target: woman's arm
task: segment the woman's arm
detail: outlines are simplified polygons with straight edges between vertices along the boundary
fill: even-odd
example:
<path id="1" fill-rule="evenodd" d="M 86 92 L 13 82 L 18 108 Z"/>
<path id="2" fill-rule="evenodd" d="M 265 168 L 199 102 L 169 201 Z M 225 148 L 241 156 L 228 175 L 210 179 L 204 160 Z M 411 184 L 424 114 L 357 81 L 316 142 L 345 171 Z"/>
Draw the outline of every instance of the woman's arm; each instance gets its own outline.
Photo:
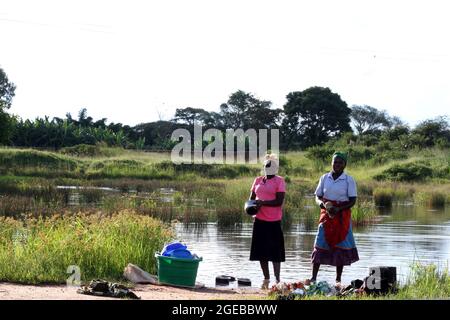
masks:
<path id="1" fill-rule="evenodd" d="M 356 198 L 358 197 L 349 197 L 349 203 L 343 206 L 338 207 L 338 211 L 340 211 L 350 208 L 354 206 L 356 202 Z"/>
<path id="2" fill-rule="evenodd" d="M 256 198 L 256 193 L 255 192 L 251 192 L 249 199 L 250 200 L 255 200 Z"/>
<path id="3" fill-rule="evenodd" d="M 331 214 L 336 214 L 346 209 L 348 209 L 354 206 L 356 202 L 356 197 L 349 197 L 349 203 L 345 205 L 337 207 L 333 207 Z"/>
<path id="4" fill-rule="evenodd" d="M 262 206 L 264 206 L 277 207 L 282 205 L 284 200 L 285 194 L 285 192 L 276 192 L 276 199 L 272 200 L 256 200 L 257 205 Z"/>
<path id="5" fill-rule="evenodd" d="M 323 197 L 321 196 L 316 196 L 316 199 L 315 199 L 317 206 L 318 204 L 321 209 L 325 209 L 325 206 L 323 201 Z"/>

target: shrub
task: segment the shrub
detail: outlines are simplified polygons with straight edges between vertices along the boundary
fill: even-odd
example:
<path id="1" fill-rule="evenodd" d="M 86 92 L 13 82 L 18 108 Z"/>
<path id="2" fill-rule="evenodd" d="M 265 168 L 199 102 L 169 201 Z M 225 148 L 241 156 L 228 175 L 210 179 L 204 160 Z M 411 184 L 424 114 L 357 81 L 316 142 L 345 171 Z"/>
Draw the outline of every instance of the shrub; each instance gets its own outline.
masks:
<path id="1" fill-rule="evenodd" d="M 433 173 L 432 169 L 428 166 L 422 163 L 414 162 L 403 164 L 397 164 L 386 170 L 385 170 L 380 174 L 374 177 L 377 180 L 407 181 L 420 181 L 425 179 L 431 177 Z"/>
<path id="2" fill-rule="evenodd" d="M 306 152 L 306 157 L 312 161 L 331 162 L 331 159 L 334 152 L 334 149 L 331 148 L 327 146 L 314 146 L 309 148 L 308 148 Z"/>

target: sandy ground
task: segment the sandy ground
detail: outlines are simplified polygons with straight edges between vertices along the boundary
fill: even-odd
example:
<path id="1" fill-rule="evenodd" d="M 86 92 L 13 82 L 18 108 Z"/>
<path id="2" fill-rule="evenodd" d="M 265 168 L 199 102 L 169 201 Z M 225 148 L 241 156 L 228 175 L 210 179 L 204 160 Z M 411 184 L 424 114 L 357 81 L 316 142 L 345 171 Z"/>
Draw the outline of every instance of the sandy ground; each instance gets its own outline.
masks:
<path id="1" fill-rule="evenodd" d="M 178 288 L 169 286 L 151 285 L 135 285 L 132 291 L 143 300 L 213 300 L 262 299 L 267 298 L 268 291 L 252 288 L 208 288 L 206 287 L 194 289 L 184 288 Z M 121 300 L 114 298 L 100 297 L 81 294 L 76 293 L 78 287 L 73 287 L 62 285 L 26 285 L 6 283 L 0 283 L 0 300 L 87 300 L 106 299 Z"/>

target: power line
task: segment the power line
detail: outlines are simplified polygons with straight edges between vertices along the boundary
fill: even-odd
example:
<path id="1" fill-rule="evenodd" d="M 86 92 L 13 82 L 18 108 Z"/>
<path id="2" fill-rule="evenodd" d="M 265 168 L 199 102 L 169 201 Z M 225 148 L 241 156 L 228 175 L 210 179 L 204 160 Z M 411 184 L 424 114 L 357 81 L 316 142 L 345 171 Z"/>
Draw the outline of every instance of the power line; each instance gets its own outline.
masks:
<path id="1" fill-rule="evenodd" d="M 0 17 L 0 21 L 6 22 L 23 24 L 30 25 L 53 28 L 66 29 L 68 29 L 73 28 L 89 32 L 109 34 L 115 34 L 115 32 L 109 31 L 107 30 L 93 29 L 89 27 L 95 27 L 110 28 L 109 26 L 105 26 L 92 24 L 88 24 L 76 23 L 77 25 L 82 26 L 88 26 L 86 27 L 78 27 L 67 25 L 62 25 L 46 23 L 29 20 L 25 20 L 5 18 Z"/>

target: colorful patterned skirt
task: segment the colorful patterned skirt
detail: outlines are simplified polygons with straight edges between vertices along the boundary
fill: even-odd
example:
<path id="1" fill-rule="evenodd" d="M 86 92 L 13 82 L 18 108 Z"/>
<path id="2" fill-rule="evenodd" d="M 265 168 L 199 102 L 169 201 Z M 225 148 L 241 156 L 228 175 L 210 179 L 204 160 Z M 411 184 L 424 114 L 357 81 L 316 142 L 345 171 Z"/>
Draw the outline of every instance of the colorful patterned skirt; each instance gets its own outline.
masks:
<path id="1" fill-rule="evenodd" d="M 340 266 L 349 265 L 359 260 L 358 253 L 354 239 L 352 230 L 351 215 L 351 209 L 346 209 L 337 214 L 333 219 L 329 217 L 325 209 L 322 209 L 313 251 L 311 257 L 311 262 L 315 264 L 322 264 L 336 266 Z"/>

